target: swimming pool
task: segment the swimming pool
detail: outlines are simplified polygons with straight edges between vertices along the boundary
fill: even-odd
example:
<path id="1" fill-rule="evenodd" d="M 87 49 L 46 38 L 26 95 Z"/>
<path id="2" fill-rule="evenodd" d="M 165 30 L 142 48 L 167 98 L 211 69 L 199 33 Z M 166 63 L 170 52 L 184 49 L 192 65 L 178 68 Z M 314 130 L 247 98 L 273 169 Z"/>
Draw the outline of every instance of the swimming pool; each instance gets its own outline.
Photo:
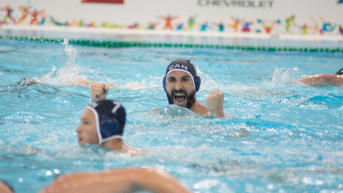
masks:
<path id="1" fill-rule="evenodd" d="M 186 187 L 194 192 L 304 192 L 322 192 L 343 191 L 343 170 L 342 113 L 343 96 L 341 88 L 336 87 L 314 88 L 301 85 L 284 85 L 275 83 L 294 80 L 306 75 L 318 73 L 334 73 L 343 66 L 343 58 L 341 53 L 257 52 L 252 51 L 186 48 L 120 48 L 114 49 L 90 47 L 72 46 L 77 51 L 75 62 L 71 61 L 62 44 L 43 43 L 14 40 L 0 40 L 0 169 L 0 178 L 9 181 L 17 192 L 36 192 L 51 182 L 56 175 L 82 171 L 101 171 L 113 168 L 152 166 L 166 170 L 181 181 Z M 79 148 L 75 130 L 84 107 L 90 103 L 89 87 L 65 85 L 62 82 L 69 78 L 80 79 L 86 78 L 126 86 L 133 89 L 111 89 L 108 98 L 117 100 L 122 103 L 128 113 L 126 127 L 124 133 L 124 140 L 127 145 L 148 150 L 145 154 L 133 157 L 123 154 L 118 154 L 93 146 Z M 224 112 L 233 115 L 234 119 L 217 119 L 200 116 L 188 110 L 168 105 L 161 83 L 167 65 L 174 59 L 191 59 L 198 68 L 203 83 L 196 99 L 203 103 L 207 95 L 214 89 L 219 89 L 225 93 Z M 27 87 L 16 85 L 24 77 L 37 77 L 43 84 Z M 148 111 L 157 107 L 159 111 Z"/>

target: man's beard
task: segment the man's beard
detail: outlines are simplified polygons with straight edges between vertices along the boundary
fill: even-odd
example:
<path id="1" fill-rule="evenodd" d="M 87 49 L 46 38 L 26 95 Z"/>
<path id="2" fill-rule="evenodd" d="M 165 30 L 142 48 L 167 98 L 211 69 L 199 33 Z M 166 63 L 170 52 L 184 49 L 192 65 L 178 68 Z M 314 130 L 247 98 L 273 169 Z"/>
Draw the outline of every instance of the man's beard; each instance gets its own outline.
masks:
<path id="1" fill-rule="evenodd" d="M 175 95 L 173 94 L 178 93 L 184 93 L 185 95 L 185 100 L 187 100 L 187 101 L 184 107 L 188 108 L 189 110 L 195 102 L 196 101 L 195 96 L 195 92 L 193 91 L 192 93 L 188 94 L 187 93 L 184 89 L 181 89 L 177 91 L 174 89 L 173 88 L 171 95 L 168 94 L 168 92 L 166 92 L 168 99 L 169 104 L 175 104 L 174 101 L 174 97 Z"/>

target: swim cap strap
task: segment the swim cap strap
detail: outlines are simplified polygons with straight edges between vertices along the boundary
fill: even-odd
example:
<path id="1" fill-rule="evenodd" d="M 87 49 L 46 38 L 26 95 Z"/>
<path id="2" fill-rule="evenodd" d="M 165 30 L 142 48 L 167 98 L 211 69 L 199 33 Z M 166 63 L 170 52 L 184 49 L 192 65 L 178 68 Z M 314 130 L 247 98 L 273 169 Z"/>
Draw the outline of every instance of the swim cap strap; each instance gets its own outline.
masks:
<path id="1" fill-rule="evenodd" d="M 93 113 L 95 117 L 96 121 L 96 128 L 99 141 L 99 145 L 103 144 L 102 143 L 102 137 L 100 131 L 99 116 L 96 110 L 93 108 L 89 106 L 86 106 L 86 108 L 90 109 Z"/>

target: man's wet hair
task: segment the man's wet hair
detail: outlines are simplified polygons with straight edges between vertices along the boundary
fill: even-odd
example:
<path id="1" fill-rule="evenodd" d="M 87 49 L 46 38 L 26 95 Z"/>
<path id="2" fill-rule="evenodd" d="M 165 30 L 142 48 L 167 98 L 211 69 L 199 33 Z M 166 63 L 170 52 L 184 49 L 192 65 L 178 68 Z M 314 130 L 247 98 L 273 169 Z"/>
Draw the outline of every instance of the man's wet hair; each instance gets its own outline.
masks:
<path id="1" fill-rule="evenodd" d="M 0 183 L 2 183 L 7 187 L 14 193 L 14 190 L 12 186 L 7 182 L 3 180 L 0 180 Z"/>
<path id="2" fill-rule="evenodd" d="M 342 68 L 335 74 L 338 75 L 343 75 L 343 68 Z"/>

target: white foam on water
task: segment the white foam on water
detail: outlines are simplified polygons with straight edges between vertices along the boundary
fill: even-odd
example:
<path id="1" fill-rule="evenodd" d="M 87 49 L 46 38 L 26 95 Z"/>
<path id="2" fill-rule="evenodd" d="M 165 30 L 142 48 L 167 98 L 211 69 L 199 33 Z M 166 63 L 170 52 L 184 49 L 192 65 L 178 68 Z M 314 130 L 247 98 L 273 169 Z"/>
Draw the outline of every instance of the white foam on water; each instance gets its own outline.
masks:
<path id="1" fill-rule="evenodd" d="M 248 90 L 253 88 L 250 86 L 237 83 L 238 84 L 231 84 L 225 85 L 216 83 L 210 76 L 204 73 L 200 70 L 198 66 L 197 67 L 197 73 L 199 77 L 200 75 L 201 81 L 201 85 L 200 90 L 205 90 L 210 91 L 218 89 L 218 90 L 225 91 L 231 91 L 244 90 Z"/>
<path id="2" fill-rule="evenodd" d="M 121 88 L 135 90 L 139 90 L 148 88 L 150 87 L 145 87 L 136 82 L 131 82 L 122 86 L 120 86 Z"/>
<path id="3" fill-rule="evenodd" d="M 299 79 L 299 72 L 297 67 L 292 68 L 276 68 L 272 77 L 272 79 L 271 83 L 286 82 L 293 81 Z"/>
<path id="4" fill-rule="evenodd" d="M 65 38 L 62 44 L 64 45 L 65 49 L 64 49 L 68 56 L 69 57 L 67 61 L 65 66 L 60 69 L 56 71 L 56 67 L 54 66 L 51 71 L 51 72 L 47 73 L 44 77 L 39 79 L 42 83 L 51 84 L 74 84 L 80 81 L 87 80 L 87 76 L 86 76 L 81 73 L 93 73 L 94 75 L 94 70 L 89 69 L 80 67 L 78 65 L 75 61 L 77 53 L 76 49 L 74 48 L 70 45 L 68 45 L 68 39 Z"/>

